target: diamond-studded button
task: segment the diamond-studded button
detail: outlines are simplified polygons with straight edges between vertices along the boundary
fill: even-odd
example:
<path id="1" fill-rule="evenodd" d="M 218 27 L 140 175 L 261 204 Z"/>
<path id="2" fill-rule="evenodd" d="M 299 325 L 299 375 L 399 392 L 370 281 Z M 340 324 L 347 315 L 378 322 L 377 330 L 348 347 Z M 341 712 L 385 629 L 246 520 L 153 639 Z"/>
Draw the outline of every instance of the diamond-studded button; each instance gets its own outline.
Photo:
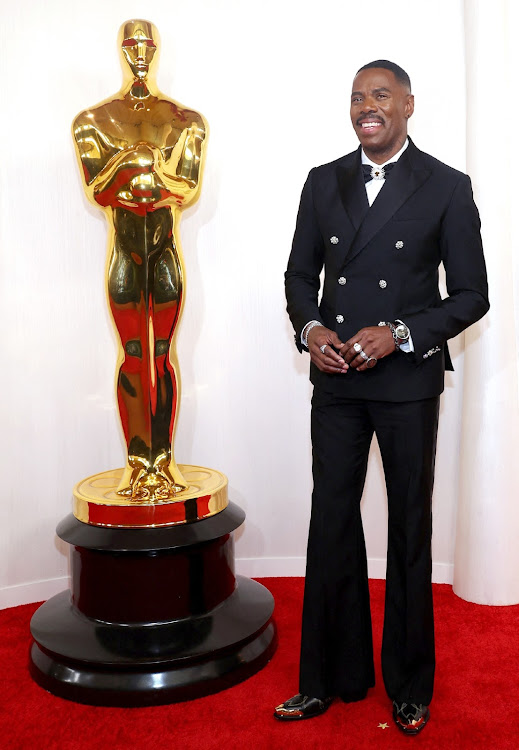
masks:
<path id="1" fill-rule="evenodd" d="M 345 285 L 347 282 L 346 278 L 343 276 L 341 276 L 340 278 L 339 276 L 338 283 L 341 285 Z"/>
<path id="2" fill-rule="evenodd" d="M 387 286 L 387 281 L 383 279 L 382 278 L 379 282 L 379 286 L 381 289 L 385 289 Z"/>
<path id="3" fill-rule="evenodd" d="M 338 314 L 336 317 L 337 324 L 338 323 L 343 323 L 344 321 L 344 316 L 342 314 Z"/>
<path id="4" fill-rule="evenodd" d="M 395 248 L 398 249 L 402 249 L 404 246 L 404 242 L 400 240 L 395 243 Z"/>
<path id="5" fill-rule="evenodd" d="M 335 245 L 339 243 L 339 239 L 336 235 L 330 237 L 330 242 Z"/>

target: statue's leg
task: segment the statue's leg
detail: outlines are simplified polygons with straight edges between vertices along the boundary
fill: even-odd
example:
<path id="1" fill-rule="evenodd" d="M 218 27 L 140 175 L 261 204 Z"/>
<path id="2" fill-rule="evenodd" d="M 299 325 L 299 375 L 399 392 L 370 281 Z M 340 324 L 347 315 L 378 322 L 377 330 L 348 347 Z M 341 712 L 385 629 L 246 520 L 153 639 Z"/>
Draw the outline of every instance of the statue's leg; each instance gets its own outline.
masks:
<path id="1" fill-rule="evenodd" d="M 165 247 L 163 247 L 154 269 L 153 302 L 155 326 L 155 358 L 157 377 L 157 394 L 153 422 L 153 440 L 156 465 L 162 476 L 177 486 L 187 486 L 174 458 L 173 446 L 174 434 L 180 391 L 180 387 L 174 342 L 175 331 L 179 318 L 182 299 L 182 270 L 179 257 L 175 249 L 174 238 L 170 237 Z M 168 452 L 164 451 L 163 446 L 169 446 Z"/>
<path id="2" fill-rule="evenodd" d="M 145 282 L 141 264 L 136 261 L 128 246 L 116 235 L 110 259 L 108 277 L 108 294 L 110 309 L 120 341 L 119 367 L 116 384 L 119 413 L 128 453 L 127 461 L 119 491 L 126 495 L 132 495 L 132 488 L 140 474 L 149 466 L 149 446 L 151 442 L 150 420 L 147 416 L 147 389 L 144 374 L 145 367 L 143 341 L 142 337 Z"/>
<path id="3" fill-rule="evenodd" d="M 172 215 L 167 208 L 141 216 L 121 209 L 116 217 L 115 247 L 109 274 L 109 297 L 113 316 L 121 341 L 123 356 L 118 376 L 117 389 L 120 414 L 128 449 L 128 462 L 117 492 L 139 499 L 166 499 L 187 486 L 173 458 L 172 443 L 179 394 L 175 362 L 171 353 L 173 336 L 179 315 L 182 291 L 182 270 L 174 246 Z"/>

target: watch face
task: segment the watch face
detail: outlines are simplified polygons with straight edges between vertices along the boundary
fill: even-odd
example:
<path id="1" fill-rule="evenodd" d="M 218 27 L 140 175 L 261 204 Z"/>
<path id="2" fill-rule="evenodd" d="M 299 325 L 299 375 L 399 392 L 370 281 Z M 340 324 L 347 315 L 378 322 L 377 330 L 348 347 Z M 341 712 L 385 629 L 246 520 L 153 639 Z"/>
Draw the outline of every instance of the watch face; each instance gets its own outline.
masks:
<path id="1" fill-rule="evenodd" d="M 399 340 L 408 340 L 409 338 L 409 329 L 403 324 L 398 324 L 395 329 L 396 334 Z"/>

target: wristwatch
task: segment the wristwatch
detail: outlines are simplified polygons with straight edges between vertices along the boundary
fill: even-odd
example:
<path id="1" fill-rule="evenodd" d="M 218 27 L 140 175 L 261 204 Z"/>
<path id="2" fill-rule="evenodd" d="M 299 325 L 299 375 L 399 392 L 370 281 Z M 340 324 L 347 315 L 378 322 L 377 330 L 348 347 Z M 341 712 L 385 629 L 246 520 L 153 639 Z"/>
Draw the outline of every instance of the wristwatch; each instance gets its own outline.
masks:
<path id="1" fill-rule="evenodd" d="M 395 323 L 390 322 L 380 321 L 377 326 L 385 326 L 389 327 L 393 337 L 395 343 L 395 347 L 399 349 L 401 345 L 409 341 L 410 336 L 410 332 L 408 327 L 403 323 L 399 321 Z"/>
<path id="2" fill-rule="evenodd" d="M 409 341 L 410 333 L 409 328 L 405 324 L 401 322 L 397 322 L 395 325 L 396 342 L 397 346 L 400 346 L 405 343 Z"/>

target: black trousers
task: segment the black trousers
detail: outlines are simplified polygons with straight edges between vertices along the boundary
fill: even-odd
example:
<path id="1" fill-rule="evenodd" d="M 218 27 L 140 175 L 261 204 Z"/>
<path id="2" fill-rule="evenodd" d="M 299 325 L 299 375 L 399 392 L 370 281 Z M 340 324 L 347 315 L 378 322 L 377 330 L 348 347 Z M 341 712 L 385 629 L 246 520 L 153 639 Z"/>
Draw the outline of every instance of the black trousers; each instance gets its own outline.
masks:
<path id="1" fill-rule="evenodd" d="M 356 693 L 374 685 L 373 651 L 366 555 L 360 508 L 371 438 L 376 434 L 382 456 L 388 499 L 388 541 L 385 609 L 382 652 L 382 667 L 386 691 L 392 700 L 429 704 L 432 696 L 435 664 L 431 571 L 431 506 L 439 406 L 439 397 L 417 401 L 398 403 L 339 398 L 315 389 L 312 401 L 312 434 L 314 486 L 308 544 L 302 631 L 299 692 L 318 698 Z"/>

